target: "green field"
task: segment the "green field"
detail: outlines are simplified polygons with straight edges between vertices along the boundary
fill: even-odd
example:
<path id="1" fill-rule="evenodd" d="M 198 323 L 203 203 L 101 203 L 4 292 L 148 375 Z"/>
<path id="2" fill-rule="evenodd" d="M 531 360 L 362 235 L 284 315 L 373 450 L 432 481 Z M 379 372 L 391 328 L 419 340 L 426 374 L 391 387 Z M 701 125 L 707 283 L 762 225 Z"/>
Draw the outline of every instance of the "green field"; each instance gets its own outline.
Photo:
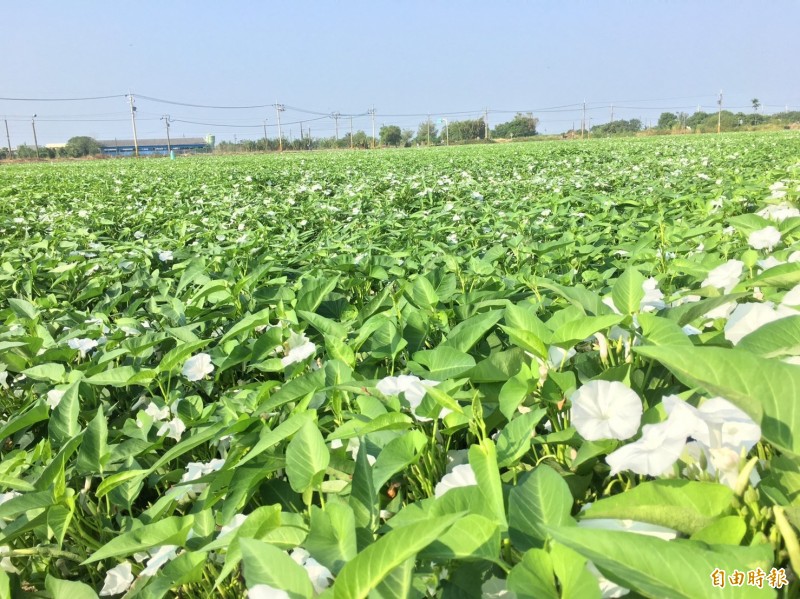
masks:
<path id="1" fill-rule="evenodd" d="M 599 597 L 617 584 L 645 597 L 719 597 L 713 572 L 764 573 L 763 588 L 727 582 L 724 596 L 765 597 L 799 591 L 793 573 L 800 565 L 800 312 L 800 133 L 782 132 L 399 150 L 3 165 L 0 176 L 0 595 L 79 598 L 107 595 L 133 597 L 312 597 Z"/>

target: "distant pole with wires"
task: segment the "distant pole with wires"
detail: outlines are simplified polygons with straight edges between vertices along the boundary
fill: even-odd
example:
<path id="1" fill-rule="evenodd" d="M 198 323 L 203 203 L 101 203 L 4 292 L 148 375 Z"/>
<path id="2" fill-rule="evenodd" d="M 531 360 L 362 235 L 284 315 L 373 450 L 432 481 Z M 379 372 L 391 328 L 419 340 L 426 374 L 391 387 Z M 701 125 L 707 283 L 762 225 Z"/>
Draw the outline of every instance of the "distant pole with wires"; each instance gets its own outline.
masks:
<path id="1" fill-rule="evenodd" d="M 372 149 L 375 149 L 376 144 L 375 125 L 375 110 L 374 106 L 367 112 L 371 115 L 372 129 Z"/>
<path id="2" fill-rule="evenodd" d="M 32 118 L 32 124 L 34 140 L 37 159 L 39 159 L 39 150 L 37 137 L 35 125 L 35 119 L 37 115 L 35 113 Z"/>
<path id="3" fill-rule="evenodd" d="M 430 132 L 431 118 L 429 113 L 427 116 L 427 145 L 429 148 L 430 144 Z"/>
<path id="4" fill-rule="evenodd" d="M 170 128 L 170 115 L 165 115 L 161 117 L 161 120 L 164 120 L 166 127 L 167 145 L 167 149 L 168 153 L 171 152 Z"/>
<path id="5" fill-rule="evenodd" d="M 489 131 L 488 116 L 488 108 L 485 107 L 484 112 L 484 117 L 485 135 L 485 139 L 489 139 L 490 135 Z"/>
<path id="6" fill-rule="evenodd" d="M 266 127 L 267 119 L 268 118 L 264 118 L 263 122 L 264 142 L 264 148 L 266 152 L 268 149 L 268 140 Z"/>
<path id="7" fill-rule="evenodd" d="M 722 91 L 721 89 L 719 93 L 718 104 L 718 122 L 717 133 L 719 134 L 721 131 L 721 111 L 723 96 Z"/>
<path id="8" fill-rule="evenodd" d="M 275 105 L 277 117 L 278 133 L 279 148 L 279 152 L 282 152 L 282 136 L 280 118 L 280 113 L 285 110 L 284 105 L 276 102 Z"/>
<path id="9" fill-rule="evenodd" d="M 9 159 L 13 159 L 13 154 L 10 140 L 10 136 L 8 126 L 7 119 L 4 119 L 6 134 L 7 140 L 7 144 L 9 156 Z"/>
<path id="10" fill-rule="evenodd" d="M 614 121 L 614 106 L 615 105 L 611 104 L 611 110 L 610 123 L 613 123 Z"/>
<path id="11" fill-rule="evenodd" d="M 132 93 L 129 93 L 128 96 L 131 116 L 132 128 L 133 132 L 134 150 L 135 156 L 138 157 L 139 155 L 137 134 L 135 116 L 136 107 L 134 105 L 134 97 Z"/>
<path id="12" fill-rule="evenodd" d="M 583 109 L 581 125 L 581 138 L 583 141 L 584 137 L 584 133 L 586 124 L 586 102 L 584 99 L 583 105 Z"/>
<path id="13" fill-rule="evenodd" d="M 335 140 L 338 144 L 338 121 L 341 115 L 339 112 L 335 112 L 331 114 L 331 118 L 333 118 L 335 122 Z"/>
<path id="14" fill-rule="evenodd" d="M 353 134 L 353 117 L 351 116 L 349 117 L 350 125 L 350 150 L 354 149 Z"/>

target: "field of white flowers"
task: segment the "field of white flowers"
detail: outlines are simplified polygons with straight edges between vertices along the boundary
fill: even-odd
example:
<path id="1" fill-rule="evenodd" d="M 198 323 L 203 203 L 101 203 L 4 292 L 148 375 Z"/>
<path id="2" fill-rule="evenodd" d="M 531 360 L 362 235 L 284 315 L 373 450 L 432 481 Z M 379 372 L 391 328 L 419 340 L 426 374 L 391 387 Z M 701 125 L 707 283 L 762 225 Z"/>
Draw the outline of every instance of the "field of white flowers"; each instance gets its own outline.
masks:
<path id="1" fill-rule="evenodd" d="M 681 597 L 774 597 L 797 593 L 800 562 L 800 135 L 794 132 L 407 150 L 9 165 L 0 174 L 0 597 L 285 598 L 491 597 L 518 598 Z"/>

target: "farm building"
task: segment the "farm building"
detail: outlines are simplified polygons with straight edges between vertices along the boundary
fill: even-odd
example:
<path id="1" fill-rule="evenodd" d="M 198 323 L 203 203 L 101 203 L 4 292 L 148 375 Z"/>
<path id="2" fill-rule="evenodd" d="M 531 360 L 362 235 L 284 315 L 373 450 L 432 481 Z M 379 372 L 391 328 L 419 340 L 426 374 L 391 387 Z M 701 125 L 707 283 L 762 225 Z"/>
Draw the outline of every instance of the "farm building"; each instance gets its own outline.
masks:
<path id="1" fill-rule="evenodd" d="M 169 140 L 169 145 L 167 139 L 138 139 L 138 155 L 167 155 L 170 149 L 177 154 L 198 153 L 210 152 L 213 148 L 213 139 L 196 137 L 194 138 L 174 138 Z M 135 151 L 133 139 L 116 139 L 114 140 L 97 140 L 103 154 L 109 156 L 133 156 Z"/>

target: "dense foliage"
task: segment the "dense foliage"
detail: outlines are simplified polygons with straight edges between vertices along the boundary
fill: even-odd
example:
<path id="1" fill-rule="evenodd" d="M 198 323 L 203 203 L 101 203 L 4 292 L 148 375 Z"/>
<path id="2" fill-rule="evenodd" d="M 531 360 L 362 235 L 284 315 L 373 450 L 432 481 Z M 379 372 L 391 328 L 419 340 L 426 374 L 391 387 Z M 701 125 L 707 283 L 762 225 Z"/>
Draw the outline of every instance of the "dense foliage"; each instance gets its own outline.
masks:
<path id="1" fill-rule="evenodd" d="M 15 165 L 0 169 L 0 595 L 37 588 L 41 597 L 165 597 L 310 597 L 598 597 L 631 588 L 631 597 L 717 597 L 721 571 L 726 595 L 767 597 L 798 588 L 800 509 L 800 313 L 800 135 L 785 133 L 360 152 Z"/>

